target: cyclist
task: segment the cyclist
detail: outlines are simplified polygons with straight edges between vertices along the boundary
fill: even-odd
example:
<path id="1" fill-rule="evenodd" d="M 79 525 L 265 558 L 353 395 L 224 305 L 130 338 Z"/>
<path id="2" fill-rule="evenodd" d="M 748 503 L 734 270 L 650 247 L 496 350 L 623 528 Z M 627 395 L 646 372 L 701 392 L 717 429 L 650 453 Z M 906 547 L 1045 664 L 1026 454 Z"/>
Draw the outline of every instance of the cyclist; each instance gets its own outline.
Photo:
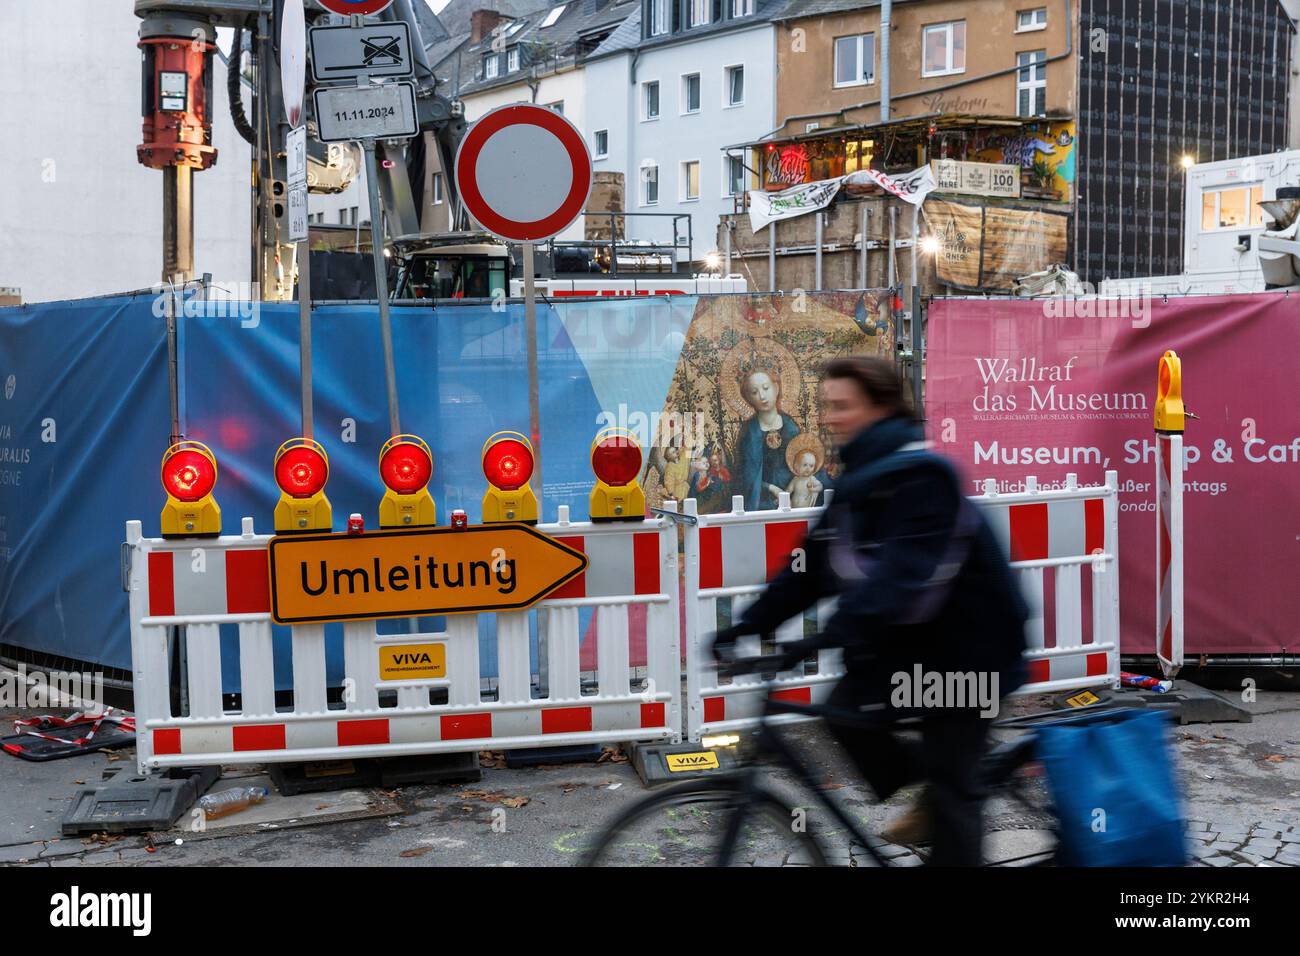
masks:
<path id="1" fill-rule="evenodd" d="M 846 357 L 828 363 L 821 386 L 821 423 L 837 447 L 844 472 L 835 480 L 833 500 L 804 543 L 804 559 L 782 572 L 732 626 L 716 634 L 713 652 L 723 661 L 734 655 L 738 636 L 769 633 L 822 598 L 838 596 L 837 610 L 821 634 L 782 646 L 786 670 L 822 647 L 843 647 L 846 675 L 833 689 L 829 704 L 844 715 L 827 722 L 881 801 L 908 784 L 927 781 L 918 805 L 883 836 L 895 843 L 933 842 L 931 865 L 980 865 L 984 793 L 978 775 L 997 701 L 1023 683 L 1026 607 L 1001 547 L 982 515 L 963 495 L 959 475 L 946 461 L 926 449 L 894 364 L 878 358 Z M 899 736 L 894 725 L 903 717 L 920 717 L 920 741 Z M 993 690 L 991 707 L 960 692 L 976 681 Z M 918 675 L 933 690 L 932 674 L 940 676 L 939 694 L 924 695 L 915 685 Z"/>

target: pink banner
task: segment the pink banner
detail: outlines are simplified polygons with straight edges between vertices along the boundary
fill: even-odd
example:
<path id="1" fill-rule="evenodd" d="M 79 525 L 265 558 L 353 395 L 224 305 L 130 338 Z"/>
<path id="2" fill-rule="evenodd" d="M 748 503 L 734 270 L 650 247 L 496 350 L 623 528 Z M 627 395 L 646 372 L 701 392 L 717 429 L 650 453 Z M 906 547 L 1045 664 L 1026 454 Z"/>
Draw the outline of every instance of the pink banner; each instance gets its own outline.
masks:
<path id="1" fill-rule="evenodd" d="M 935 299 L 929 308 L 926 411 L 932 440 L 958 464 L 975 494 L 978 479 L 995 478 L 1004 491 L 1018 490 L 1029 474 L 1049 488 L 1073 471 L 1084 484 L 1102 483 L 1107 468 L 1119 473 L 1122 654 L 1154 654 L 1156 511 L 1153 415 L 1158 359 L 1169 348 L 1182 358 L 1184 401 L 1199 418 L 1187 420 L 1185 507 L 1185 653 L 1189 664 L 1198 654 L 1294 654 L 1300 641 L 1300 306 L 1300 296 L 1259 294 L 1146 300 L 1046 299 Z"/>

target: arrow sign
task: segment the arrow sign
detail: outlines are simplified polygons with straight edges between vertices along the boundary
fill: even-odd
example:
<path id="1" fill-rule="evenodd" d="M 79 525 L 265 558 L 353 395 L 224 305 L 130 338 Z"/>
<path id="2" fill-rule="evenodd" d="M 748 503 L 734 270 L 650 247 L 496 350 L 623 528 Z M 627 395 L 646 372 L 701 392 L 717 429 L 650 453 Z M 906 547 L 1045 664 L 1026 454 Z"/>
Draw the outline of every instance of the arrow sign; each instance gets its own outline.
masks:
<path id="1" fill-rule="evenodd" d="M 459 529 L 443 528 L 374 532 L 361 535 L 339 534 L 277 536 L 270 541 L 269 552 L 273 620 L 285 624 L 527 609 L 587 568 L 587 556 L 523 524 L 492 524 Z"/>

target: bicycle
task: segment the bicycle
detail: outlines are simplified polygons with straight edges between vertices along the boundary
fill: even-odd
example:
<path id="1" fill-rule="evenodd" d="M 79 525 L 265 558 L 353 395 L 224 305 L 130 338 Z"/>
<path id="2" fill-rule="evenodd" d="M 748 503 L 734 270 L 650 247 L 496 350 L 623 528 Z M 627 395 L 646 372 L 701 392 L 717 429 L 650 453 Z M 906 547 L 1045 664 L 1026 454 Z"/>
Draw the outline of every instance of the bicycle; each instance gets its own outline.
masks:
<path id="1" fill-rule="evenodd" d="M 741 848 L 764 859 L 764 846 L 775 839 L 792 840 L 808 865 L 828 866 L 827 856 L 813 826 L 799 826 L 801 808 L 794 806 L 763 783 L 764 758 L 772 758 L 795 776 L 802 789 L 809 791 L 878 866 L 898 866 L 879 849 L 885 842 L 866 833 L 818 783 L 817 777 L 779 732 L 775 718 L 784 715 L 831 716 L 832 707 L 766 698 L 754 739 L 754 756 L 736 769 L 710 777 L 688 780 L 653 793 L 623 811 L 603 830 L 582 861 L 583 866 L 680 865 L 696 862 L 709 865 L 731 866 Z M 1043 810 L 1024 797 L 1021 769 L 1035 760 L 1033 733 L 992 747 L 981 764 L 988 791 L 1006 792 L 1034 810 Z M 994 726 L 1012 728 L 1083 719 L 1115 706 L 1102 703 L 1065 713 L 1049 712 L 994 721 Z M 771 682 L 785 658 L 774 655 L 738 659 L 720 667 L 733 675 L 755 672 Z M 1049 850 L 984 865 L 1001 865 L 1042 857 L 1029 865 L 1051 865 L 1055 852 Z M 721 840 L 716 849 L 702 849 L 694 840 L 700 836 Z M 678 851 L 676 859 L 664 858 L 666 847 Z M 781 854 L 768 852 L 766 859 L 786 859 Z"/>

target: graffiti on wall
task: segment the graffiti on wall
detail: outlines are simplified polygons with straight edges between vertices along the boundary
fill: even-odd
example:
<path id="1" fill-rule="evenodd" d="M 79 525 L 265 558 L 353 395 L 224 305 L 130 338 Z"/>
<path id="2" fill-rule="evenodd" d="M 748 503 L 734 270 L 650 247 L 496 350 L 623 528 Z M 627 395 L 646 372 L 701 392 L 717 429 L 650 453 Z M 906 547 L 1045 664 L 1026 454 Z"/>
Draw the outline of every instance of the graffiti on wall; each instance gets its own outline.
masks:
<path id="1" fill-rule="evenodd" d="M 1071 199 L 1075 175 L 1075 124 L 1071 121 L 1044 121 L 1010 133 L 994 130 L 982 130 L 975 135 L 971 157 L 979 162 L 1016 164 L 1029 173 L 1029 186 L 1055 190 L 1061 202 Z"/>

